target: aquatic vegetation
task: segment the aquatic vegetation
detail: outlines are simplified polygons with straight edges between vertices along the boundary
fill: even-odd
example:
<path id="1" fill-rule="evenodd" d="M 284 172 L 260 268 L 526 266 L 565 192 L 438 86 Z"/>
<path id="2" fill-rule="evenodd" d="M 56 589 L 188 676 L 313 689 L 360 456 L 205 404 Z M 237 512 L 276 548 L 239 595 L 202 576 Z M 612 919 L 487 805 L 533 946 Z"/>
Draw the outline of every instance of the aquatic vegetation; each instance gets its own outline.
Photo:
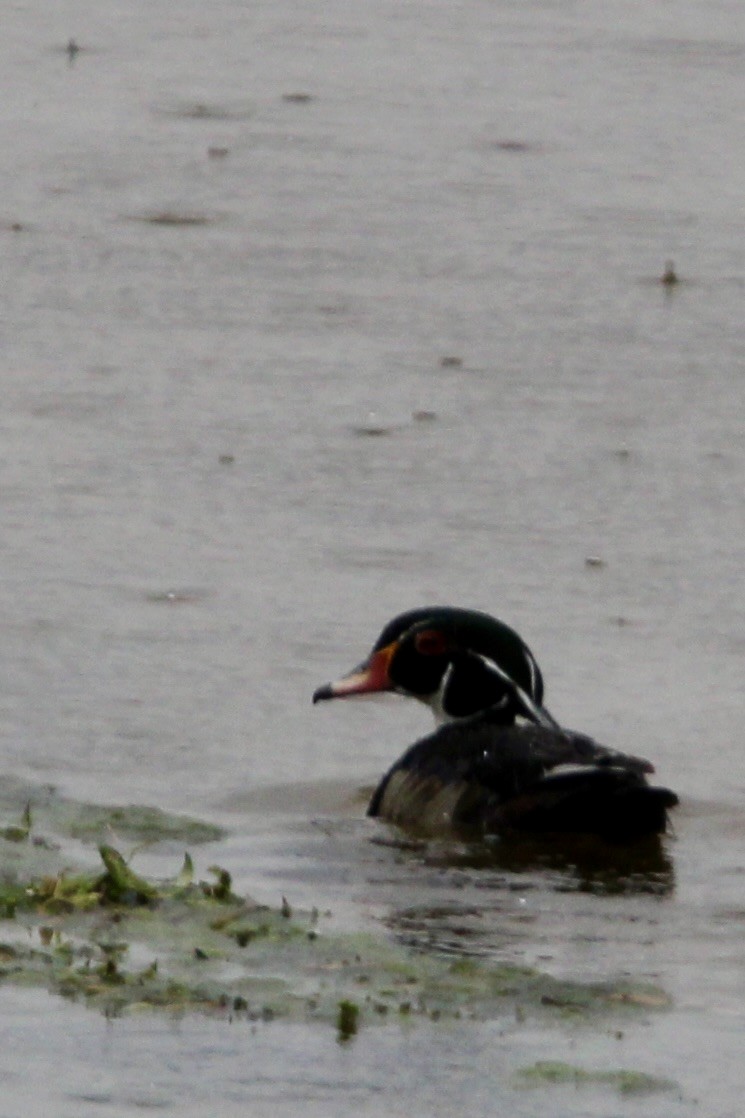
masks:
<path id="1" fill-rule="evenodd" d="M 274 909 L 234 895 L 228 872 L 211 866 L 212 879 L 194 881 L 192 859 L 188 854 L 180 871 L 168 882 L 151 882 L 138 875 L 116 849 L 104 844 L 99 848 L 103 873 L 57 873 L 26 882 L 5 882 L 0 889 L 0 915 L 5 922 L 5 941 L 0 947 L 0 980 L 40 984 L 64 996 L 80 998 L 110 1015 L 149 1005 L 180 1013 L 188 1009 L 225 1012 L 263 1020 L 278 1017 L 334 1022 L 340 1040 L 351 1040 L 363 1024 L 393 1015 L 431 1019 L 481 1019 L 529 1014 L 583 1020 L 598 1014 L 656 1008 L 666 1004 L 664 993 L 611 984 L 590 985 L 557 980 L 532 968 L 470 960 L 455 960 L 411 951 L 376 935 L 319 932 L 317 913 L 291 913 L 286 900 Z"/>
<path id="2" fill-rule="evenodd" d="M 339 1002 L 338 1009 L 337 1028 L 338 1038 L 341 1043 L 346 1042 L 356 1035 L 358 1029 L 358 1025 L 360 1013 L 359 1006 L 354 1002 L 344 999 Z"/>
<path id="3" fill-rule="evenodd" d="M 12 842 L 23 842 L 28 838 L 31 828 L 31 809 L 30 804 L 26 804 L 20 824 L 11 824 L 0 829 L 0 837 Z"/>
<path id="4" fill-rule="evenodd" d="M 635 1095 L 676 1089 L 677 1085 L 671 1080 L 636 1071 L 624 1069 L 589 1071 L 560 1061 L 538 1061 L 532 1065 L 520 1069 L 515 1076 L 516 1085 L 524 1087 L 541 1087 L 549 1085 L 569 1085 L 576 1087 L 595 1085 L 605 1085 L 624 1095 Z"/>
<path id="5" fill-rule="evenodd" d="M 57 823 L 63 834 L 86 841 L 96 841 L 112 831 L 121 837 L 140 842 L 176 841 L 195 845 L 218 840 L 224 836 L 223 830 L 215 825 L 183 816 L 169 814 L 157 808 L 135 805 L 120 807 L 101 806 L 64 800 L 61 796 L 57 801 Z"/>
<path id="6" fill-rule="evenodd" d="M 142 843 L 177 842 L 194 846 L 216 841 L 226 836 L 224 830 L 217 825 L 182 815 L 170 813 L 154 807 L 139 805 L 104 805 L 71 799 L 50 786 L 40 786 L 3 776 L 0 782 L 0 812 L 8 814 L 13 821 L 0 828 L 0 838 L 20 842 L 29 838 L 33 823 L 33 842 L 38 845 L 43 844 L 45 835 L 51 831 L 55 836 L 93 843 L 111 840 L 112 832 L 119 839 Z M 21 819 L 16 817 L 22 811 Z"/>
<path id="7" fill-rule="evenodd" d="M 126 858 L 111 841 L 98 841 L 98 863 L 91 868 L 71 867 L 57 842 L 37 833 L 37 808 L 25 807 L 20 820 L 0 828 L 0 981 L 39 986 L 114 1016 L 147 1008 L 178 1014 L 194 1010 L 262 1022 L 278 1018 L 324 1023 L 335 1028 L 340 1043 L 352 1042 L 365 1027 L 388 1020 L 472 1020 L 539 1021 L 543 1024 L 590 1024 L 602 1017 L 658 1012 L 670 1004 L 665 991 L 628 981 L 590 984 L 560 980 L 531 967 L 412 949 L 381 932 L 357 933 L 331 931 L 316 910 L 300 911 L 281 895 L 276 906 L 259 904 L 234 892 L 229 871 L 214 864 L 200 877 L 189 852 L 167 880 L 149 880 L 132 867 L 138 851 Z M 93 834 L 116 811 L 118 833 L 140 838 L 159 823 L 171 842 L 174 833 L 211 833 L 198 824 L 142 809 L 107 809 L 88 806 Z M 70 819 L 81 817 L 81 805 L 56 803 L 49 795 L 38 815 L 70 834 Z"/>

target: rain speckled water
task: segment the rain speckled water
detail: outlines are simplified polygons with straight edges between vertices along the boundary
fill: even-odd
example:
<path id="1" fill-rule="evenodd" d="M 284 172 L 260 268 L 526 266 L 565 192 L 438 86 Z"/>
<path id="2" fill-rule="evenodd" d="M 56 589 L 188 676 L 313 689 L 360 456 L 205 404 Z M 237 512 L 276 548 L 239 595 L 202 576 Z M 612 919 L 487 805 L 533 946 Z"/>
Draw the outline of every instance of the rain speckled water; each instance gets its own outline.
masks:
<path id="1" fill-rule="evenodd" d="M 429 951 L 506 960 L 581 981 L 631 974 L 666 991 L 669 1008 L 595 1030 L 488 1021 L 366 1028 L 348 1046 L 318 1027 L 134 1015 L 114 1021 L 46 994 L 1 986 L 3 1115 L 121 1115 L 152 1106 L 184 1115 L 429 1113 L 618 1115 L 739 1115 L 743 1090 L 745 863 L 742 678 L 745 661 L 745 542 L 743 144 L 745 38 L 737 4 L 537 3 L 273 3 L 34 5 L 23 0 L 3 13 L 0 143 L 2 286 L 0 773 L 95 802 L 149 804 L 224 824 L 230 832 L 213 855 L 252 896 L 330 910 L 339 927 L 370 928 Z M 361 793 L 427 725 L 422 710 L 400 700 L 311 709 L 312 689 L 358 660 L 392 614 L 433 601 L 484 608 L 518 627 L 544 667 L 552 713 L 614 746 L 649 756 L 682 801 L 654 889 L 599 889 L 568 867 L 485 864 L 465 850 L 396 843 L 385 827 L 365 820 Z M 676 1084 L 634 1103 L 602 1081 L 517 1085 L 516 1074 L 541 1060 L 592 1069 L 629 1068 Z"/>

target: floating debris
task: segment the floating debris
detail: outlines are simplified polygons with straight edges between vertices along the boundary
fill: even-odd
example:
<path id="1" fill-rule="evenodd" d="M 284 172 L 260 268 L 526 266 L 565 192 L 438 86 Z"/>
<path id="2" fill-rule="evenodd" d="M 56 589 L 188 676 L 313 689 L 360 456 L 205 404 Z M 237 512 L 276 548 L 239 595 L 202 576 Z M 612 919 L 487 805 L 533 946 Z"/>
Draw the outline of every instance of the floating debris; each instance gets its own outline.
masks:
<path id="1" fill-rule="evenodd" d="M 298 104 L 307 104 L 313 100 L 313 96 L 306 92 L 290 92 L 282 95 L 282 100 L 287 103 Z"/>
<path id="2" fill-rule="evenodd" d="M 596 555 L 590 555 L 585 558 L 585 567 L 598 569 L 603 568 L 607 565 L 605 560 Z"/>
<path id="3" fill-rule="evenodd" d="M 210 146 L 207 150 L 208 157 L 212 159 L 219 159 L 227 157 L 231 151 L 228 147 L 216 146 Z"/>
<path id="4" fill-rule="evenodd" d="M 147 224 L 172 227 L 199 226 L 210 224 L 214 219 L 209 216 L 202 214 L 171 211 L 159 211 L 154 213 L 131 217 L 130 220 L 140 221 Z"/>
<path id="5" fill-rule="evenodd" d="M 219 464 L 225 466 L 234 464 L 236 459 L 234 454 L 230 453 L 224 453 L 219 455 L 218 460 Z"/>
<path id="6" fill-rule="evenodd" d="M 665 992 L 658 989 L 651 990 L 640 990 L 620 991 L 612 995 L 611 1000 L 626 1005 L 632 1005 L 647 1008 L 668 1008 L 671 1004 L 671 999 Z"/>
<path id="7" fill-rule="evenodd" d="M 437 419 L 437 413 L 433 411 L 424 409 L 417 409 L 412 414 L 412 419 L 414 422 L 423 423 L 432 422 Z"/>
<path id="8" fill-rule="evenodd" d="M 352 1039 L 357 1033 L 360 1013 L 359 1006 L 354 1002 L 347 1000 L 343 1000 L 339 1002 L 338 1010 L 337 1029 L 338 1039 L 340 1043 L 345 1043 Z"/>
<path id="9" fill-rule="evenodd" d="M 156 106 L 154 111 L 161 115 L 198 122 L 203 121 L 242 121 L 250 119 L 254 115 L 255 109 L 253 104 L 244 101 L 231 104 L 221 104 L 198 101 L 196 102 L 183 102 L 172 105 Z"/>
<path id="10" fill-rule="evenodd" d="M 380 437 L 389 435 L 394 431 L 394 427 L 372 424 L 355 426 L 352 429 L 354 435 L 361 437 Z"/>
<path id="11" fill-rule="evenodd" d="M 441 368 L 461 368 L 463 365 L 463 360 L 461 357 L 453 355 L 446 355 L 441 358 L 439 363 Z"/>
<path id="12" fill-rule="evenodd" d="M 680 281 L 675 269 L 674 264 L 672 260 L 666 261 L 664 270 L 660 278 L 660 283 L 667 287 L 671 287 L 679 283 Z"/>
<path id="13" fill-rule="evenodd" d="M 514 140 L 508 140 L 496 141 L 495 147 L 501 151 L 518 154 L 531 152 L 536 150 L 535 146 L 526 141 Z"/>
<path id="14" fill-rule="evenodd" d="M 370 411 L 367 418 L 367 422 L 352 427 L 353 434 L 360 437 L 375 437 L 388 436 L 398 429 L 395 425 L 385 424 L 378 421 L 378 414 L 374 411 Z"/>
<path id="15" fill-rule="evenodd" d="M 179 590 L 171 589 L 173 590 L 155 591 L 148 592 L 144 595 L 147 602 L 155 604 L 166 604 L 170 605 L 189 604 L 202 600 L 205 596 L 204 592 L 185 589 Z"/>
<path id="16" fill-rule="evenodd" d="M 80 45 L 74 37 L 70 37 L 66 44 L 55 46 L 51 48 L 54 53 L 66 56 L 69 66 L 73 66 L 79 53 L 83 51 L 87 51 L 91 48 L 85 48 Z"/>

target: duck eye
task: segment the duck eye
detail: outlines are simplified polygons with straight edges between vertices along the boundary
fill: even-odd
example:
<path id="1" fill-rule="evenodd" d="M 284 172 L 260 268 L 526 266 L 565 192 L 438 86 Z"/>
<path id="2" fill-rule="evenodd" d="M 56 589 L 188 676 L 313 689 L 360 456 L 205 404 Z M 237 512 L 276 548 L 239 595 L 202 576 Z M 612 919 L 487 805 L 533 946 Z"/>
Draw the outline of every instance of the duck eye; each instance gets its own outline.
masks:
<path id="1" fill-rule="evenodd" d="M 416 634 L 414 642 L 416 650 L 421 654 L 427 656 L 431 656 L 442 655 L 446 650 L 446 642 L 442 633 L 435 630 L 426 630 Z"/>

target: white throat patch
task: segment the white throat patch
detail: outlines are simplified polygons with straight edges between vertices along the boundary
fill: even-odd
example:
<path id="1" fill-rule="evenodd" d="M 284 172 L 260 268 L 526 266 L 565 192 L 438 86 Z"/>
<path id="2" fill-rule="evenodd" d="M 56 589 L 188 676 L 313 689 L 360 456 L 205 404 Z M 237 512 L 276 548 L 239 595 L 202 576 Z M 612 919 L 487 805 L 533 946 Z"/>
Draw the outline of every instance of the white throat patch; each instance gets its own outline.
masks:
<path id="1" fill-rule="evenodd" d="M 457 720 L 443 710 L 443 698 L 446 691 L 448 682 L 453 670 L 453 664 L 449 663 L 441 679 L 439 689 L 425 700 L 433 714 L 436 726 L 440 726 Z"/>

